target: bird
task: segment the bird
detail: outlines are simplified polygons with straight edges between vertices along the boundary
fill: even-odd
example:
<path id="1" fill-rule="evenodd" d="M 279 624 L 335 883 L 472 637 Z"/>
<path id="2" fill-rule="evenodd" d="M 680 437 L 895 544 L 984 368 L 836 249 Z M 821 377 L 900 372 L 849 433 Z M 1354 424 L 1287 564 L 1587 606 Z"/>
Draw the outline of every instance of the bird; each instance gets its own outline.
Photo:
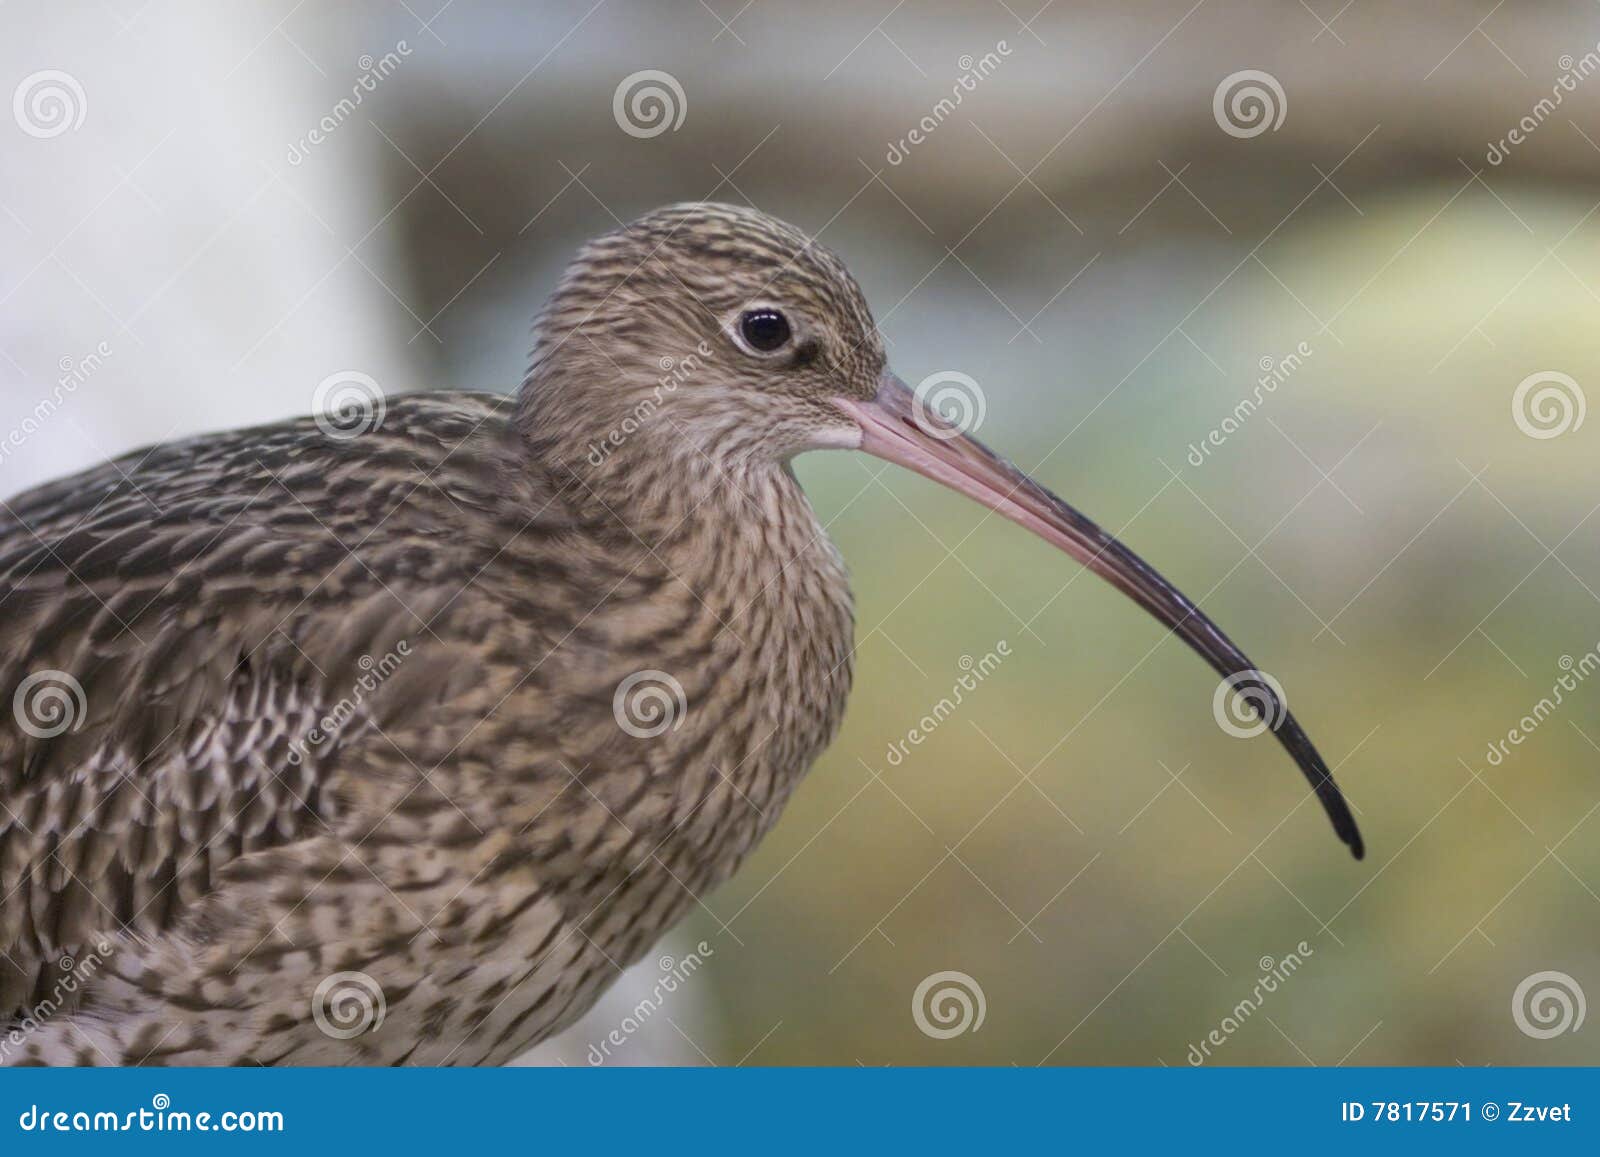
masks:
<path id="1" fill-rule="evenodd" d="M 0 732 L 0 1026 L 0 1064 L 502 1064 L 569 1025 L 749 855 L 840 727 L 852 679 L 854 610 L 845 567 L 790 468 L 794 456 L 816 450 L 862 450 L 957 490 L 1053 544 L 1142 606 L 1223 675 L 1291 753 L 1341 838 L 1360 859 L 1363 842 L 1339 788 L 1277 689 L 1196 606 L 1121 542 L 981 443 L 888 370 L 883 339 L 862 291 L 841 260 L 803 231 L 754 208 L 697 201 L 656 209 L 582 246 L 538 317 L 527 376 L 514 393 L 365 391 L 312 417 L 158 444 L 15 496 L 0 507 L 0 690 L 14 705 Z"/>

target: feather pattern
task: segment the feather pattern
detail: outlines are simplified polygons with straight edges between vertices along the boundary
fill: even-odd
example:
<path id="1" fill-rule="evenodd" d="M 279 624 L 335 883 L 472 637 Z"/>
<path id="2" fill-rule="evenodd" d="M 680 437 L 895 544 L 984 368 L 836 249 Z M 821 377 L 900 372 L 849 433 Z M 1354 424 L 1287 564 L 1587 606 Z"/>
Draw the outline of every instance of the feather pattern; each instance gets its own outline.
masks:
<path id="1" fill-rule="evenodd" d="M 0 1014 L 13 1022 L 0 1063 L 502 1063 L 578 1016 L 617 975 L 746 856 L 840 723 L 850 680 L 852 614 L 843 568 L 786 464 L 820 423 L 820 383 L 875 379 L 883 357 L 860 293 L 836 259 L 787 226 L 746 210 L 702 205 L 664 210 L 597 242 L 577 260 L 544 316 L 529 378 L 518 397 L 440 392 L 391 398 L 358 437 L 313 418 L 159 445 L 10 499 L 0 515 L 0 693 L 14 696 L 16 726 L 0 726 Z M 758 296 L 810 319 L 808 362 L 768 391 L 724 332 L 727 312 Z M 324 988 L 350 976 L 367 985 L 365 1032 L 329 1031 Z M 627 724 L 640 678 L 668 723 Z M 665 356 L 696 363 L 662 394 Z"/>

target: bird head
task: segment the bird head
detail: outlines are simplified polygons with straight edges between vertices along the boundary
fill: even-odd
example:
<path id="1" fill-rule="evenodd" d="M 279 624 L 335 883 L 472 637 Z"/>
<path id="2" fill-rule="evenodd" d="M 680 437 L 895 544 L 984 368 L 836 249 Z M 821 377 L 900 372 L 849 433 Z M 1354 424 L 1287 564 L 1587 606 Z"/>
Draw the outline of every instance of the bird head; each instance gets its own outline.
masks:
<path id="1" fill-rule="evenodd" d="M 688 455 L 732 472 L 784 462 L 802 450 L 854 444 L 854 428 L 831 400 L 842 393 L 865 400 L 873 395 L 886 363 L 882 342 L 861 289 L 840 260 L 797 229 L 757 210 L 720 204 L 692 203 L 661 208 L 587 244 L 572 261 L 541 317 L 524 401 L 537 412 L 532 425 L 541 430 L 561 429 L 569 446 L 585 451 L 579 474 L 631 473 L 646 461 L 672 461 Z"/>
<path id="2" fill-rule="evenodd" d="M 860 449 L 962 493 L 1056 546 L 1139 604 L 1204 658 L 1292 754 L 1343 840 L 1360 859 L 1364 845 L 1353 818 L 1325 763 L 1287 708 L 1281 690 L 1189 599 L 1119 540 L 969 434 L 921 390 L 912 390 L 888 369 L 880 335 L 859 286 L 839 259 L 797 229 L 751 208 L 692 202 L 660 209 L 588 244 L 572 262 L 543 314 L 518 419 L 524 432 L 561 455 L 583 484 L 657 491 L 693 477 L 736 483 L 743 472 L 779 469 L 798 452 L 817 449 Z"/>

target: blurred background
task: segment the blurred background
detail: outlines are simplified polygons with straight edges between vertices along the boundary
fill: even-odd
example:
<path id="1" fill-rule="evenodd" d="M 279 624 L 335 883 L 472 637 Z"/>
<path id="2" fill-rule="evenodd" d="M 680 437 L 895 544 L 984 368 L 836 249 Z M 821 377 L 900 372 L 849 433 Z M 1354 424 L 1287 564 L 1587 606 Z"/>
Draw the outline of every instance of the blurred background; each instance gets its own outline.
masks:
<path id="1" fill-rule="evenodd" d="M 319 381 L 352 368 L 398 391 L 517 388 L 535 311 L 577 244 L 660 203 L 706 198 L 752 204 L 796 223 L 842 255 L 866 288 L 902 378 L 961 372 L 984 405 L 980 435 L 1129 542 L 1198 602 L 1279 682 L 1359 811 L 1369 858 L 1352 862 L 1276 743 L 1238 740 L 1217 724 L 1212 672 L 1131 604 L 1019 530 L 916 478 L 847 454 L 809 455 L 797 467 L 854 574 L 860 654 L 847 724 L 753 860 L 583 1022 L 527 1059 L 565 1064 L 1564 1064 L 1600 1062 L 1583 995 L 1600 996 L 1600 678 L 1600 417 L 1582 420 L 1600 375 L 1600 8 L 1589 2 L 1182 1 L 1178 3 L 598 1 L 520 5 L 473 0 L 13 3 L 0 8 L 0 260 L 0 489 L 6 494 L 151 441 L 307 413 Z M 1002 644 L 1007 654 L 948 711 L 958 680 Z M 694 955 L 693 976 L 657 1002 L 657 981 Z"/>

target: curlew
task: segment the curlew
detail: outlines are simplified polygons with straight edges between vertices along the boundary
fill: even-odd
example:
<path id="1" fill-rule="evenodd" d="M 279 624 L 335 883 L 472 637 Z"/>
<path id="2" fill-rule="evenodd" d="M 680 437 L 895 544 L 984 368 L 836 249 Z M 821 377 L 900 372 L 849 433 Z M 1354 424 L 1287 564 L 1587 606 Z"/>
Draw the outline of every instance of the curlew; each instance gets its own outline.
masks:
<path id="1" fill-rule="evenodd" d="M 844 569 L 788 465 L 801 451 L 858 448 L 950 486 L 1049 541 L 1136 601 L 1237 687 L 1293 756 L 1344 842 L 1360 857 L 1362 839 L 1326 766 L 1273 687 L 1199 609 L 1119 541 L 927 407 L 891 373 L 864 295 L 840 261 L 797 230 L 752 209 L 693 203 L 658 210 L 585 246 L 566 271 L 541 317 L 527 379 L 516 396 L 447 392 L 368 398 L 366 408 L 159 445 L 12 498 L 0 523 L 0 690 L 15 708 L 0 730 L 0 1018 L 12 1021 L 0 1061 L 49 1064 L 502 1063 L 567 1025 L 752 850 L 840 724 L 851 679 L 853 610 Z"/>

